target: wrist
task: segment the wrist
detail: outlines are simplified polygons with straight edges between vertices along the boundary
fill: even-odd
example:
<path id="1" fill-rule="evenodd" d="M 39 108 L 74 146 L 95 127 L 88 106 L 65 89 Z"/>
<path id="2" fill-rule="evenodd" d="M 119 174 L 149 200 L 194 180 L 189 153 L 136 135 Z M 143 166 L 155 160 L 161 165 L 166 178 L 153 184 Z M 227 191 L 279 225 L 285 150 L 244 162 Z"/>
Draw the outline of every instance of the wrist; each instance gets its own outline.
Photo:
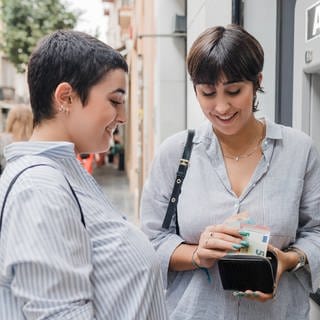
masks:
<path id="1" fill-rule="evenodd" d="M 287 271 L 291 271 L 298 263 L 299 261 L 299 257 L 297 253 L 293 251 L 290 251 L 286 252 L 287 259 L 286 262 L 286 269 Z"/>
<path id="2" fill-rule="evenodd" d="M 290 247 L 285 250 L 285 251 L 287 254 L 287 256 L 289 259 L 286 270 L 289 272 L 294 272 L 304 267 L 307 263 L 307 258 L 305 253 L 301 250 L 295 247 Z"/>
<path id="3" fill-rule="evenodd" d="M 203 267 L 200 264 L 200 260 L 197 253 L 198 247 L 196 247 L 192 254 L 191 262 L 193 267 L 195 268 L 193 269 L 200 269 Z"/>
<path id="4" fill-rule="evenodd" d="M 197 246 L 193 252 L 191 260 L 192 264 L 194 268 L 194 270 L 198 269 L 203 271 L 206 274 L 208 282 L 211 283 L 211 277 L 209 271 L 206 267 L 202 267 L 198 262 L 196 262 L 196 258 L 198 258 L 198 260 L 200 260 L 197 254 L 198 247 Z"/>

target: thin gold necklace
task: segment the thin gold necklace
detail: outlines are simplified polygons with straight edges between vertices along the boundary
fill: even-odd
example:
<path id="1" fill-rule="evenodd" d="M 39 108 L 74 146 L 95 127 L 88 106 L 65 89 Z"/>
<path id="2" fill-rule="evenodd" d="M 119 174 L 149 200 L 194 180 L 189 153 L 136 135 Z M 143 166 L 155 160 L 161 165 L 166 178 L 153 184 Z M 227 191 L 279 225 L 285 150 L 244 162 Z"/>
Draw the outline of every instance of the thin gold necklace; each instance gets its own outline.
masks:
<path id="1" fill-rule="evenodd" d="M 254 154 L 259 148 L 260 146 L 260 144 L 263 138 L 262 136 L 259 140 L 259 141 L 255 148 L 248 153 L 237 155 L 238 156 L 227 155 L 223 153 L 223 156 L 226 158 L 232 159 L 233 160 L 238 161 L 243 158 L 247 158 Z"/>
<path id="2" fill-rule="evenodd" d="M 226 159 L 227 158 L 237 161 L 238 161 L 243 158 L 247 158 L 256 153 L 260 146 L 264 136 L 264 124 L 260 122 L 258 123 L 262 124 L 262 134 L 256 146 L 250 152 L 242 154 L 236 156 L 232 155 L 226 155 L 224 152 L 223 155 Z"/>

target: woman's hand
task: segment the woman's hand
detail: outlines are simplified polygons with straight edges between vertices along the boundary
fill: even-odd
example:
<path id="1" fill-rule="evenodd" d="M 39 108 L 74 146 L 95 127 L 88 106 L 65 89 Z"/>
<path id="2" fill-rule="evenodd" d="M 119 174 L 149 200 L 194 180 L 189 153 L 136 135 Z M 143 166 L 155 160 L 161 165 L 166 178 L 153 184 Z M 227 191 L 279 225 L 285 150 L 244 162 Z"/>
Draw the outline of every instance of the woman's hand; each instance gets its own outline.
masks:
<path id="1" fill-rule="evenodd" d="M 292 251 L 288 252 L 285 252 L 269 244 L 268 246 L 268 250 L 274 253 L 278 260 L 278 264 L 276 277 L 275 286 L 274 290 L 272 294 L 268 294 L 258 291 L 254 292 L 250 290 L 246 290 L 245 292 L 237 292 L 233 294 L 236 296 L 245 297 L 249 299 L 258 301 L 263 302 L 267 301 L 271 299 L 276 295 L 276 291 L 280 280 L 283 273 L 284 272 L 291 269 L 298 263 L 299 257 L 297 253 Z"/>
<path id="2" fill-rule="evenodd" d="M 199 266 L 206 268 L 211 268 L 216 260 L 220 259 L 228 253 L 237 251 L 243 247 L 248 247 L 248 242 L 242 239 L 241 232 L 239 234 L 239 229 L 232 227 L 230 227 L 224 224 L 218 225 L 212 225 L 207 227 L 202 233 L 200 237 L 199 244 L 193 256 L 194 262 Z"/>

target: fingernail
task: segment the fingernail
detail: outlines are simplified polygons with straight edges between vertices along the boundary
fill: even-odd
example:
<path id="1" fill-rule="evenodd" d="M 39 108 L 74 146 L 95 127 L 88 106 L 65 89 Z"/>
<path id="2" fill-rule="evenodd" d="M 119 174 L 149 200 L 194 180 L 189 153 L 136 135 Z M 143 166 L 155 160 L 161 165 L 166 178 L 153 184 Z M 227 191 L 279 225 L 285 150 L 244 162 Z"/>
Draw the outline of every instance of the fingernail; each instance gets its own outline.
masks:
<path id="1" fill-rule="evenodd" d="M 243 231 L 239 231 L 239 234 L 243 236 L 248 236 L 251 234 L 249 232 Z"/>
<path id="2" fill-rule="evenodd" d="M 242 246 L 249 247 L 249 242 L 245 240 L 242 240 L 240 243 Z"/>
<path id="3" fill-rule="evenodd" d="M 232 293 L 234 297 L 243 297 L 245 294 L 243 292 L 239 291 L 236 291 Z"/>
<path id="4" fill-rule="evenodd" d="M 233 244 L 232 246 L 234 249 L 238 249 L 242 248 L 242 245 L 237 244 Z"/>
<path id="5" fill-rule="evenodd" d="M 261 296 L 258 294 L 260 293 L 255 292 L 254 293 L 253 291 L 252 296 L 257 297 Z"/>

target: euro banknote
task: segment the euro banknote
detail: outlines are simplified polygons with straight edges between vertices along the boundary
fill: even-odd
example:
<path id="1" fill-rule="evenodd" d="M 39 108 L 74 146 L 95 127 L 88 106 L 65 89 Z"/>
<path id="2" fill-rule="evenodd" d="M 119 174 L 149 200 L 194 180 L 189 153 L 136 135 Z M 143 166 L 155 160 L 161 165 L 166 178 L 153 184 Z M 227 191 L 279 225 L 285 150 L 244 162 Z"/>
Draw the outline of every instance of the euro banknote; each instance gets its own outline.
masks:
<path id="1" fill-rule="evenodd" d="M 246 236 L 243 236 L 243 240 L 246 240 L 249 244 L 249 246 L 247 247 L 242 248 L 239 250 L 241 254 L 256 255 L 265 257 L 267 252 L 267 249 L 270 237 L 270 230 L 268 227 L 259 225 L 246 224 L 242 224 L 240 230 L 248 233 L 247 234 Z"/>

